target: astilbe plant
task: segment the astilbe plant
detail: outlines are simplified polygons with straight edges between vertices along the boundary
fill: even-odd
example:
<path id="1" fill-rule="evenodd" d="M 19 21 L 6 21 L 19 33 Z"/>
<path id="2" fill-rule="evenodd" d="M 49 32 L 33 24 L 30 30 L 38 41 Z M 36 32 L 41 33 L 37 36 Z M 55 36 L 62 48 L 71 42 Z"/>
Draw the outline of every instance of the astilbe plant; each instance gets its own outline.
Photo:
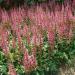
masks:
<path id="1" fill-rule="evenodd" d="M 24 7 L 25 6 L 17 8 L 13 8 L 8 11 L 4 10 L 6 9 L 1 9 L 1 11 L 0 11 L 2 15 L 0 15 L 2 18 L 0 20 L 1 20 L 0 33 L 0 46 L 2 50 L 2 51 L 5 55 L 8 63 L 8 74 L 11 75 L 15 75 L 19 74 L 20 75 L 24 73 L 28 73 L 28 72 L 30 73 L 34 71 L 40 71 L 41 68 L 42 72 L 44 70 L 48 70 L 52 71 L 55 70 L 55 72 L 58 66 L 59 68 L 62 63 L 63 65 L 62 61 L 66 63 L 68 63 L 68 60 L 70 60 L 70 52 L 66 49 L 70 49 L 75 50 L 74 46 L 75 46 L 72 42 L 73 39 L 74 41 L 75 35 L 74 37 L 75 21 L 75 16 L 72 15 L 72 13 L 71 9 L 67 3 L 66 9 L 62 4 L 62 8 L 61 10 L 57 10 L 60 9 L 58 8 L 53 11 L 51 13 L 49 9 L 46 5 L 45 11 L 42 7 L 42 6 L 37 5 L 36 9 L 33 9 L 31 8 L 26 11 Z M 23 73 L 20 74 L 19 69 L 20 68 L 21 68 Z M 67 44 L 71 45 L 68 47 Z M 64 40 L 66 40 L 66 41 L 64 44 Z M 71 46 L 72 43 L 73 47 L 71 47 Z M 21 67 L 18 66 L 20 65 Z M 59 7 L 59 5 L 57 6 Z M 26 13 L 27 12 L 29 13 Z M 68 42 L 70 43 L 67 43 Z M 24 72 L 23 71 L 24 69 Z"/>
<path id="2" fill-rule="evenodd" d="M 8 74 L 11 75 L 17 75 L 13 65 L 12 63 L 8 63 L 8 68 L 9 70 Z"/>
<path id="3" fill-rule="evenodd" d="M 1 31 L 1 35 L 0 44 L 2 45 L 0 45 L 3 50 L 4 53 L 7 54 L 8 54 L 9 50 L 8 38 L 7 40 L 8 36 L 8 32 L 7 31 L 2 29 Z"/>

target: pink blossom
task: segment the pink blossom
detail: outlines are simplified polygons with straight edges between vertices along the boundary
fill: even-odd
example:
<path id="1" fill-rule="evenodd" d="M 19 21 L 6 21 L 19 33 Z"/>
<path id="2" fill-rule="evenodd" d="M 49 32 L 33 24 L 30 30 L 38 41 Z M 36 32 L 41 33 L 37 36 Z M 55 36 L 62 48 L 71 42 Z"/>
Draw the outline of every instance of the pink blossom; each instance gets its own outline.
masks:
<path id="1" fill-rule="evenodd" d="M 10 19 L 9 18 L 8 12 L 6 10 L 2 10 L 2 23 L 8 23 Z"/>
<path id="2" fill-rule="evenodd" d="M 25 50 L 24 52 L 23 63 L 24 66 L 26 71 L 29 71 L 30 69 L 29 57 L 29 55 L 27 51 Z"/>
<path id="3" fill-rule="evenodd" d="M 14 65 L 12 63 L 8 63 L 8 67 L 9 73 L 8 71 L 9 75 L 17 75 L 16 70 L 15 72 Z"/>
<path id="4" fill-rule="evenodd" d="M 27 50 L 24 51 L 23 64 L 24 66 L 26 71 L 32 71 L 30 70 L 35 69 L 37 64 L 36 61 L 35 57 L 32 55 L 31 56 L 29 55 Z"/>
<path id="5" fill-rule="evenodd" d="M 8 31 L 7 31 L 3 29 L 0 35 L 1 37 L 1 41 L 0 42 L 1 48 L 2 48 L 4 53 L 7 55 L 9 51 L 9 47 L 8 38 Z"/>
<path id="6" fill-rule="evenodd" d="M 34 44 L 35 46 L 37 44 L 37 40 L 38 34 L 37 36 L 38 32 L 37 29 L 34 25 L 32 28 L 32 32 L 33 36 L 32 37 L 32 41 Z"/>
<path id="7" fill-rule="evenodd" d="M 28 32 L 28 26 L 26 24 L 23 28 L 22 33 L 23 36 L 26 36 Z"/>
<path id="8" fill-rule="evenodd" d="M 48 30 L 48 35 L 47 35 L 49 43 L 50 43 L 51 47 L 55 46 L 54 45 L 55 39 L 55 33 L 53 29 L 49 27 Z"/>
<path id="9" fill-rule="evenodd" d="M 37 65 L 37 63 L 35 58 L 32 54 L 30 57 L 29 55 L 29 60 L 31 69 L 35 69 Z"/>
<path id="10" fill-rule="evenodd" d="M 35 57 L 36 55 L 36 51 L 37 53 L 36 49 L 37 49 L 35 45 L 32 49 L 32 53 Z"/>
<path id="11" fill-rule="evenodd" d="M 0 6 L 0 23 L 2 20 L 2 11 L 1 13 L 2 10 Z"/>
<path id="12" fill-rule="evenodd" d="M 17 17 L 17 9 L 13 8 L 15 9 L 10 10 L 10 16 L 11 14 L 10 18 L 11 17 L 12 29 L 15 30 L 16 30 L 18 24 Z"/>
<path id="13" fill-rule="evenodd" d="M 16 48 L 16 42 L 14 38 L 12 40 L 12 47 L 15 48 Z"/>
<path id="14" fill-rule="evenodd" d="M 18 43 L 19 48 L 22 48 L 21 45 L 22 47 L 22 43 L 21 32 L 21 28 L 18 26 L 16 30 L 16 34 Z"/>

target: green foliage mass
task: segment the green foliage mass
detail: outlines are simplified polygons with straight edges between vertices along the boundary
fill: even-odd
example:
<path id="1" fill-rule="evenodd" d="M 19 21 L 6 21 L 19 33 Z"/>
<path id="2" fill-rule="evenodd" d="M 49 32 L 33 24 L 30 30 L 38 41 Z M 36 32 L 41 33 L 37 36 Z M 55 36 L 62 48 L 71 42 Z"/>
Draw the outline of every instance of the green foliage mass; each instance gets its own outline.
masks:
<path id="1" fill-rule="evenodd" d="M 5 8 L 8 9 L 11 7 L 16 6 L 23 5 L 24 4 L 29 6 L 30 5 L 36 4 L 39 3 L 48 2 L 50 0 L 0 0 L 0 6 Z M 64 0 L 55 0 L 55 2 L 59 2 L 60 3 L 64 2 Z M 52 1 L 53 0 L 51 0 L 51 1 Z M 9 2 L 8 3 L 8 1 L 9 1 Z"/>
<path id="2" fill-rule="evenodd" d="M 60 42 L 56 39 L 55 43 L 56 42 L 54 50 L 50 51 L 49 52 L 50 48 L 50 47 L 48 43 L 48 40 L 45 34 L 43 41 L 44 43 L 43 42 L 43 47 L 42 47 L 40 55 L 39 54 L 39 50 L 37 47 L 37 53 L 36 60 L 37 58 L 38 67 L 34 70 L 31 72 L 30 71 L 30 75 L 58 75 L 59 69 L 60 68 L 64 66 L 72 66 L 73 64 L 73 62 L 72 62 L 75 58 L 74 59 L 75 55 L 75 38 L 74 38 L 69 42 L 65 39 L 64 39 Z M 20 53 L 18 53 L 18 46 L 16 43 L 16 47 L 17 48 L 13 49 L 10 44 L 10 51 L 11 49 L 9 57 L 10 56 L 10 58 L 8 58 L 8 59 L 12 61 L 18 74 L 19 75 L 25 75 L 28 73 L 25 73 L 23 65 L 22 65 L 19 63 L 18 62 L 22 61 L 23 55 Z M 4 55 L 4 52 L 3 54 L 2 49 L 0 49 L 0 71 L 1 75 L 7 75 L 8 70 L 7 67 L 7 59 Z M 32 46 L 27 45 L 26 41 L 24 38 L 23 41 L 26 46 L 29 51 L 31 47 Z M 12 37 L 10 34 L 10 41 Z"/>

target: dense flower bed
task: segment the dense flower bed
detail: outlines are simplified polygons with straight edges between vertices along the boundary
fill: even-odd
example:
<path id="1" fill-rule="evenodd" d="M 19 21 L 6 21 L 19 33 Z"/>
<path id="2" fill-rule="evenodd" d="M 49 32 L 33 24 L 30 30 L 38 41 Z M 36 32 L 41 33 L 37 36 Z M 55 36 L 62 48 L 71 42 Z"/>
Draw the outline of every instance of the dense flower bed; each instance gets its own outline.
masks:
<path id="1" fill-rule="evenodd" d="M 45 4 L 44 8 L 41 6 L 39 6 L 37 5 L 35 10 L 35 6 L 33 9 L 31 8 L 28 10 L 25 9 L 23 5 L 23 7 L 15 8 L 13 8 L 8 11 L 7 11 L 4 9 L 0 9 L 0 29 L 0 74 L 3 75 L 29 75 L 27 74 L 34 75 L 56 75 L 58 72 L 60 67 L 68 66 L 72 64 L 75 54 L 75 17 L 72 13 L 70 6 L 67 4 L 68 5 L 64 8 L 63 4 L 61 8 L 61 12 L 59 9 L 60 9 L 58 5 L 56 7 L 52 13 Z"/>

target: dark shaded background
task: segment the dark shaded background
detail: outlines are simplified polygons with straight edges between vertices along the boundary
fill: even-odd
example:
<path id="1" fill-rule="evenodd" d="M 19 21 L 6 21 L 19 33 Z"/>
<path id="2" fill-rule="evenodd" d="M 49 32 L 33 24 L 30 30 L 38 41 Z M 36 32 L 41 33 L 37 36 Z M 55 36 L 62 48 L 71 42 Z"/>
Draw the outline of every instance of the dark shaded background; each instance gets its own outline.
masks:
<path id="1" fill-rule="evenodd" d="M 49 3 L 50 2 L 54 4 L 54 3 L 58 3 L 59 4 L 69 2 L 67 3 L 73 4 L 71 2 L 74 0 L 0 0 L 0 7 L 3 8 L 9 9 L 13 7 L 17 7 L 23 5 L 29 6 L 34 5 L 36 5 L 42 3 Z"/>

